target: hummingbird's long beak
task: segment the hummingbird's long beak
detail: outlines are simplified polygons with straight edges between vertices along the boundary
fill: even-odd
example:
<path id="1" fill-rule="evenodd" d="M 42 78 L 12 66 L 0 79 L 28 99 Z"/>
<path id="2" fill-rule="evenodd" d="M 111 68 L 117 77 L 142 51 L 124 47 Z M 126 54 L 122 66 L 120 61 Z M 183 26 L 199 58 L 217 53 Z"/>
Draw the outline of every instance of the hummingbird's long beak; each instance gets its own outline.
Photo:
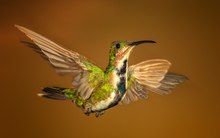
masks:
<path id="1" fill-rule="evenodd" d="M 129 43 L 129 46 L 135 46 L 145 43 L 157 43 L 155 41 L 151 40 L 142 40 L 140 41 L 136 41 Z"/>

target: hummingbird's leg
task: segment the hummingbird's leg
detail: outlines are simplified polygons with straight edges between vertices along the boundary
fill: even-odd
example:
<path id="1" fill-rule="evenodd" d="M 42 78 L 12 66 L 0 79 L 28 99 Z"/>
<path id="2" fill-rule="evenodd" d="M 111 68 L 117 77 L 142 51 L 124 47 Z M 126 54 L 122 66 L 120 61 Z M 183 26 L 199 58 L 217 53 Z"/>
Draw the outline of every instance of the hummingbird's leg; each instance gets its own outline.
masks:
<path id="1" fill-rule="evenodd" d="M 92 112 L 84 112 L 85 115 L 90 116 L 90 113 Z"/>
<path id="2" fill-rule="evenodd" d="M 98 117 L 104 114 L 104 111 L 99 111 L 95 113 L 95 116 Z"/>
<path id="3" fill-rule="evenodd" d="M 88 108 L 84 110 L 84 114 L 88 116 L 91 114 L 89 113 L 93 113 L 92 112 L 91 108 Z"/>
<path id="4" fill-rule="evenodd" d="M 84 108 L 84 114 L 88 116 L 90 115 L 91 112 L 92 114 L 92 106 L 90 104 L 86 104 Z"/>

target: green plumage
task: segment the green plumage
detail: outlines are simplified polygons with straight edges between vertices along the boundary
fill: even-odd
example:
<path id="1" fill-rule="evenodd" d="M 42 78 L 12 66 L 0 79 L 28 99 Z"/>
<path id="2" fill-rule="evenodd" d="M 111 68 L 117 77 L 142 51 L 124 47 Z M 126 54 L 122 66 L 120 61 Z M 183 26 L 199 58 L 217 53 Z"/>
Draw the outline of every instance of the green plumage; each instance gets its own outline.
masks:
<path id="1" fill-rule="evenodd" d="M 41 35 L 21 26 L 15 25 L 18 29 L 26 34 L 34 43 L 26 42 L 22 42 L 24 43 L 33 49 L 51 64 L 59 74 L 66 75 L 70 75 L 73 77 L 72 88 L 51 87 L 47 87 L 42 90 L 44 93 L 39 95 L 39 96 L 51 99 L 62 100 L 70 100 L 83 110 L 84 114 L 96 113 L 96 117 L 102 115 L 104 111 L 118 104 L 127 104 L 137 100 L 147 98 L 147 92 L 151 91 L 162 95 L 169 94 L 174 87 L 184 81 L 186 77 L 182 75 L 170 73 L 167 72 L 171 64 L 169 61 L 161 59 L 147 60 L 132 66 L 128 67 L 128 60 L 134 46 L 144 43 L 155 43 L 154 41 L 146 40 L 132 42 L 124 41 L 116 41 L 111 44 L 109 56 L 109 63 L 105 70 L 103 70 L 83 56 L 73 51 L 68 50 L 62 47 Z"/>

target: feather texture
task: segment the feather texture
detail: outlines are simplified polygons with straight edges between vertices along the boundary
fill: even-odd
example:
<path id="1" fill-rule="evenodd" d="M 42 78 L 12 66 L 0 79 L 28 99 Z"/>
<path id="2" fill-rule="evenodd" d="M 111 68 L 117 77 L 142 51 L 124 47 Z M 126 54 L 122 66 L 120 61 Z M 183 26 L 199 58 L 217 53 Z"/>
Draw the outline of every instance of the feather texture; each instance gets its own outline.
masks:
<path id="1" fill-rule="evenodd" d="M 93 91 L 94 87 L 93 84 L 95 80 L 97 84 L 98 83 L 103 79 L 102 77 L 104 73 L 102 69 L 92 63 L 88 61 L 88 59 L 81 55 L 76 52 L 68 50 L 62 47 L 48 39 L 39 34 L 19 25 L 15 25 L 19 30 L 23 32 L 32 40 L 33 40 L 34 44 L 32 44 L 28 42 L 22 42 L 25 43 L 30 47 L 33 48 L 36 52 L 40 54 L 51 63 L 51 64 L 56 70 L 59 74 L 70 74 L 74 77 L 73 81 L 73 85 L 77 91 L 80 96 L 85 100 L 85 99 L 89 98 Z M 96 77 L 96 80 L 91 78 L 94 76 L 98 76 L 100 77 Z M 94 68 L 96 69 L 94 73 Z"/>
<path id="2" fill-rule="evenodd" d="M 185 76 L 177 74 L 171 73 L 167 73 L 169 68 L 171 64 L 169 61 L 160 59 L 155 59 L 151 60 L 148 60 L 135 65 L 129 67 L 128 76 L 128 84 L 129 84 L 124 98 L 121 102 L 121 104 L 127 104 L 135 100 L 147 98 L 147 92 L 150 91 L 163 95 L 165 94 L 169 94 L 173 88 L 175 88 L 177 84 L 179 84 L 185 80 L 186 79 L 187 79 Z"/>

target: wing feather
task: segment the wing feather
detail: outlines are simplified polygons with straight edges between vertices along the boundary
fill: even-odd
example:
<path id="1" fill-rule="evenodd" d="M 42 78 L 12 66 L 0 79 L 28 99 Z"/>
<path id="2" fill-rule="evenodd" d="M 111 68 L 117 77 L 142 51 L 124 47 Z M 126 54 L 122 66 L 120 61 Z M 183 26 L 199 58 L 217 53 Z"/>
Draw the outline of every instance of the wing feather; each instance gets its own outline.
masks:
<path id="1" fill-rule="evenodd" d="M 62 47 L 48 39 L 37 33 L 24 27 L 17 25 L 14 26 L 27 35 L 34 43 L 35 44 L 28 42 L 23 41 L 23 43 L 27 44 L 27 45 L 35 50 L 35 51 L 43 56 L 43 58 L 47 59 L 56 70 L 59 74 L 72 74 L 74 77 L 72 85 L 77 89 L 78 94 L 85 100 L 85 99 L 89 98 L 92 93 L 94 88 L 93 83 L 93 81 L 100 82 L 102 81 L 103 77 L 102 77 L 104 73 L 102 69 L 88 61 L 88 59 L 81 55 L 76 52 L 68 50 Z M 97 79 L 91 79 L 91 73 L 93 77 L 94 76 L 99 76 L 95 78 Z M 94 73 L 93 68 L 97 69 Z"/>
<path id="2" fill-rule="evenodd" d="M 165 95 L 170 93 L 172 89 L 176 87 L 176 85 L 177 85 L 181 83 L 188 78 L 184 76 L 179 74 L 169 73 L 168 70 L 171 64 L 169 61 L 161 59 L 154 59 L 152 60 L 148 60 L 135 65 L 129 67 L 128 72 L 128 84 L 129 84 L 125 95 L 123 101 L 122 99 L 121 104 L 127 104 L 133 101 L 137 101 L 139 99 L 145 99 L 149 96 L 147 96 L 148 91 L 151 91 L 157 93 L 161 95 Z"/>

